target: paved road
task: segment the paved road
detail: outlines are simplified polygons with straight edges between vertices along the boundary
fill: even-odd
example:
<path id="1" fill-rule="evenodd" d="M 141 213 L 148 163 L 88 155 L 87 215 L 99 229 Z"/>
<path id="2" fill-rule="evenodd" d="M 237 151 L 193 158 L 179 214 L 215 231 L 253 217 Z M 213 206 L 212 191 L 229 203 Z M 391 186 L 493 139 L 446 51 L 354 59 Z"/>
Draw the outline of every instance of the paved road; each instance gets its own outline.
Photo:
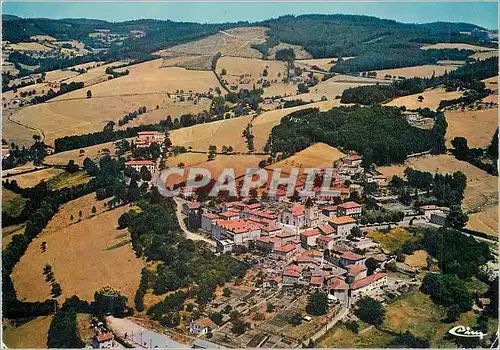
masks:
<path id="1" fill-rule="evenodd" d="M 206 242 L 215 247 L 217 245 L 214 241 L 207 238 L 197 233 L 192 232 L 188 230 L 183 219 L 184 219 L 184 215 L 182 213 L 182 208 L 184 203 L 187 203 L 187 201 L 183 199 L 178 197 L 174 197 L 174 200 L 177 206 L 176 210 L 176 214 L 180 227 L 185 234 L 186 234 L 187 238 L 192 240 L 195 241 L 202 241 Z"/>

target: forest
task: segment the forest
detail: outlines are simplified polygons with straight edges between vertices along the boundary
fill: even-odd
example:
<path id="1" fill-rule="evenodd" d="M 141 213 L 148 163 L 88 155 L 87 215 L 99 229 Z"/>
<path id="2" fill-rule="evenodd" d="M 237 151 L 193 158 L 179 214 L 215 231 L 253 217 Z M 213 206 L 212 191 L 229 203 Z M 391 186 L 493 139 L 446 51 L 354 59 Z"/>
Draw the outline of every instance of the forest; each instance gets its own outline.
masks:
<path id="1" fill-rule="evenodd" d="M 364 108 L 357 106 L 351 107 L 337 107 L 325 112 L 320 112 L 316 109 L 310 108 L 295 112 L 283 118 L 280 124 L 273 128 L 269 141 L 272 154 L 282 153 L 286 157 L 304 149 L 316 142 L 323 142 L 333 146 L 355 151 L 362 155 L 367 163 L 381 165 L 403 162 L 408 154 L 416 153 L 430 150 L 439 153 L 443 151 L 441 146 L 444 142 L 444 135 L 447 129 L 440 127 L 429 131 L 410 126 L 401 115 L 401 110 L 394 107 L 383 107 L 377 106 Z"/>

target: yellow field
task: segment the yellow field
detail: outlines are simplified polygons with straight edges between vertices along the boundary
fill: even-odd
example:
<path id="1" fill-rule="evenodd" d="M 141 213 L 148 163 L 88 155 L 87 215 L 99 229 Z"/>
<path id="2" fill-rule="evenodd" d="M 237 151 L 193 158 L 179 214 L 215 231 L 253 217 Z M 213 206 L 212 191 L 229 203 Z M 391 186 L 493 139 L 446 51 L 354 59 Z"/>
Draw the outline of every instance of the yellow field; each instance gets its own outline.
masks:
<path id="1" fill-rule="evenodd" d="M 461 93 L 456 91 L 446 92 L 444 88 L 433 88 L 425 91 L 421 93 L 397 98 L 385 104 L 385 105 L 390 106 L 406 106 L 407 109 L 414 109 L 423 108 L 427 107 L 433 110 L 436 110 L 441 100 L 455 99 L 461 96 Z M 421 102 L 418 101 L 418 97 L 421 95 L 425 99 Z"/>
<path id="2" fill-rule="evenodd" d="M 495 51 L 477 52 L 470 56 L 470 57 L 474 58 L 478 60 L 485 60 L 492 57 L 497 57 L 498 55 L 498 53 L 495 49 Z"/>
<path id="3" fill-rule="evenodd" d="M 167 165 L 177 167 L 181 163 L 185 164 L 185 172 L 183 177 L 172 175 L 167 179 L 167 186 L 170 186 L 176 183 L 181 182 L 187 179 L 188 169 L 192 167 L 201 168 L 209 170 L 213 178 L 217 178 L 224 168 L 230 168 L 234 170 L 235 178 L 243 176 L 248 168 L 257 168 L 260 161 L 267 158 L 266 156 L 249 154 L 250 155 L 217 155 L 215 159 L 211 161 L 207 161 L 207 154 L 196 154 L 186 153 L 177 156 L 177 157 L 169 157 Z"/>
<path id="4" fill-rule="evenodd" d="M 8 322 L 7 321 L 3 322 L 4 327 L 3 332 L 3 341 L 8 348 L 47 348 L 47 339 L 51 321 L 53 316 L 49 315 L 50 316 L 41 316 L 27 322 L 17 327 L 15 327 Z"/>
<path id="5" fill-rule="evenodd" d="M 174 146 L 175 145 L 189 147 L 189 146 L 198 151 L 208 151 L 209 145 L 216 145 L 219 152 L 223 145 L 232 146 L 235 151 L 242 152 L 248 152 L 246 141 L 242 134 L 244 130 L 251 121 L 252 116 L 248 115 L 229 119 L 212 122 L 204 124 L 200 124 L 190 127 L 174 130 L 170 132 L 170 138 Z"/>
<path id="6" fill-rule="evenodd" d="M 30 39 L 36 41 L 57 41 L 57 39 L 51 36 L 47 35 L 33 35 L 35 36 L 31 36 Z"/>
<path id="7" fill-rule="evenodd" d="M 434 75 L 437 77 L 445 74 L 445 72 L 451 72 L 459 67 L 456 65 L 423 65 L 419 66 L 400 68 L 394 69 L 376 70 L 378 79 L 383 79 L 386 75 L 390 75 L 393 77 L 397 77 L 402 76 L 407 78 L 416 77 L 429 78 Z"/>
<path id="8" fill-rule="evenodd" d="M 140 272 L 143 264 L 141 260 L 136 258 L 130 243 L 113 249 L 112 246 L 129 238 L 119 238 L 128 231 L 116 229 L 117 221 L 120 215 L 129 209 L 128 206 L 120 207 L 107 212 L 103 206 L 104 201 L 96 202 L 94 198 L 96 194 L 90 194 L 63 205 L 43 231 L 29 246 L 26 252 L 14 269 L 12 276 L 19 300 L 40 301 L 50 297 L 50 285 L 46 282 L 42 270 L 46 263 L 51 265 L 57 282 L 61 284 L 63 294 L 57 298 L 59 302 L 74 294 L 81 298 L 89 301 L 93 299 L 94 292 L 104 286 L 109 285 L 121 291 L 128 299 L 132 303 L 140 278 Z M 45 254 L 40 251 L 41 242 L 46 242 L 47 248 Z M 91 217 L 91 208 L 94 204 L 97 209 L 97 216 Z M 77 222 L 79 209 L 83 211 L 82 221 Z M 70 221 L 70 215 L 74 215 L 74 220 Z"/>
<path id="9" fill-rule="evenodd" d="M 289 172 L 289 169 L 293 167 L 298 168 L 323 168 L 332 167 L 333 163 L 346 155 L 341 151 L 324 143 L 316 143 L 301 151 L 296 153 L 292 156 L 271 165 L 266 168 L 272 169 L 281 168 L 282 171 Z"/>
<path id="10" fill-rule="evenodd" d="M 392 252 L 400 248 L 405 242 L 414 240 L 414 237 L 410 234 L 404 229 L 400 228 L 392 229 L 390 233 L 386 233 L 379 231 L 373 231 L 368 233 L 367 237 L 380 244 L 382 249 L 387 252 Z"/>
<path id="11" fill-rule="evenodd" d="M 296 60 L 295 63 L 298 66 L 302 66 L 311 70 L 312 66 L 316 66 L 326 71 L 329 71 L 332 66 L 334 65 L 337 60 L 337 58 L 322 58 L 320 59 L 304 59 Z"/>
<path id="12" fill-rule="evenodd" d="M 456 137 L 464 137 L 467 139 L 469 147 L 486 148 L 491 142 L 494 133 L 498 125 L 498 108 L 488 109 L 469 111 L 446 111 L 445 114 L 448 125 L 446 136 L 447 146 L 451 148 L 451 140 Z"/>
<path id="13" fill-rule="evenodd" d="M 486 86 L 486 88 L 493 90 L 498 90 L 498 77 L 492 77 L 482 80 L 483 84 L 484 82 Z"/>
<path id="14" fill-rule="evenodd" d="M 469 214 L 469 220 L 466 227 L 470 229 L 475 230 L 496 236 L 498 233 L 498 205 L 493 205 L 488 207 L 483 208 L 481 212 Z"/>
<path id="15" fill-rule="evenodd" d="M 161 56 L 178 56 L 193 55 L 214 56 L 218 51 L 225 56 L 247 57 L 254 58 L 261 58 L 260 52 L 250 47 L 253 44 L 263 43 L 265 40 L 265 33 L 268 29 L 264 27 L 246 27 L 244 28 L 237 28 L 231 29 L 209 36 L 205 38 L 159 51 L 155 53 Z"/>
<path id="16" fill-rule="evenodd" d="M 265 145 L 274 126 L 278 125 L 284 116 L 293 112 L 307 108 L 319 108 L 322 112 L 330 109 L 339 103 L 338 101 L 325 101 L 283 109 L 281 109 L 265 112 L 255 118 L 252 124 L 252 133 L 254 136 L 254 146 L 256 151 L 263 151 Z"/>
<path id="17" fill-rule="evenodd" d="M 496 49 L 492 48 L 473 45 L 461 43 L 436 43 L 438 44 L 428 45 L 424 45 L 420 48 L 424 50 L 431 49 L 460 49 L 478 51 L 496 51 Z"/>
<path id="18" fill-rule="evenodd" d="M 84 86 L 89 86 L 95 84 L 107 81 L 109 75 L 105 73 L 106 68 L 118 65 L 124 63 L 124 62 L 119 61 L 106 64 L 103 64 L 99 62 L 95 64 L 95 68 L 91 68 L 88 66 L 75 66 L 76 69 L 81 68 L 88 69 L 86 73 L 80 74 L 65 80 L 66 83 L 77 82 L 84 82 Z M 64 99 L 70 94 L 65 94 L 54 99 L 55 100 L 59 100 Z M 86 94 L 86 90 L 80 90 Z M 93 67 L 94 65 L 90 66 Z"/>
<path id="19" fill-rule="evenodd" d="M 80 149 L 76 149 L 63 152 L 57 153 L 50 155 L 45 158 L 45 163 L 49 164 L 62 165 L 67 165 L 70 160 L 74 160 L 76 165 L 77 164 L 82 167 L 84 159 L 88 157 L 93 160 L 100 158 L 104 154 L 104 150 L 108 150 L 114 156 L 115 150 L 114 142 L 107 142 L 109 143 L 100 144 L 82 148 L 84 150 L 84 154 L 80 157 Z"/>
<path id="20" fill-rule="evenodd" d="M 51 51 L 54 49 L 50 47 L 36 42 L 20 42 L 18 43 L 10 43 L 6 46 L 6 50 L 19 51 L 45 51 L 43 52 Z"/>
<path id="21" fill-rule="evenodd" d="M 418 250 L 411 254 L 412 255 L 407 255 L 404 262 L 408 265 L 416 269 L 426 269 L 427 267 L 427 261 L 428 253 L 424 250 Z"/>
<path id="22" fill-rule="evenodd" d="M 402 165 L 395 165 L 387 167 L 379 167 L 378 170 L 391 179 L 393 175 L 402 176 L 407 166 L 417 170 L 426 171 L 433 173 L 452 173 L 458 171 L 463 172 L 467 178 L 467 185 L 465 191 L 463 205 L 464 209 L 469 209 L 481 206 L 490 203 L 498 203 L 498 197 L 497 186 L 498 178 L 489 174 L 466 162 L 457 160 L 453 155 L 427 155 L 420 157 L 410 158 Z"/>
<path id="23" fill-rule="evenodd" d="M 61 169 L 49 168 L 45 169 L 29 173 L 9 177 L 9 181 L 16 180 L 19 186 L 23 188 L 32 187 L 38 184 L 41 180 L 47 181 L 51 178 L 60 174 L 65 171 Z"/>

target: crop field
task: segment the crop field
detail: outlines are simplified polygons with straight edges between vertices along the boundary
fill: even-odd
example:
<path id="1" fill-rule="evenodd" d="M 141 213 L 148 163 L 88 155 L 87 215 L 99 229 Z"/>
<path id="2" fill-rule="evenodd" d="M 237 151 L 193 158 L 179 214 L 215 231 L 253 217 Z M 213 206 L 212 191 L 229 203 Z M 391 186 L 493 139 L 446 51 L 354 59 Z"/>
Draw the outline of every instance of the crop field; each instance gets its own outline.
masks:
<path id="1" fill-rule="evenodd" d="M 206 169 L 210 171 L 212 178 L 217 178 L 221 173 L 224 168 L 229 168 L 233 169 L 236 178 L 244 175 L 248 168 L 257 168 L 260 161 L 267 158 L 263 155 L 244 154 L 238 155 L 217 155 L 215 159 L 211 161 L 207 161 L 207 154 L 198 154 L 186 153 L 177 156 L 169 158 L 167 164 L 170 166 L 177 166 L 181 163 L 185 164 L 184 169 L 186 169 L 182 178 L 176 175 L 171 175 L 167 180 L 167 186 L 171 186 L 187 179 L 188 169 L 193 167 Z"/>
<path id="2" fill-rule="evenodd" d="M 289 173 L 290 168 L 323 168 L 332 167 L 333 163 L 346 155 L 341 151 L 324 143 L 316 143 L 301 151 L 296 153 L 292 156 L 272 164 L 265 168 L 272 169 L 280 168 L 285 172 Z"/>
<path id="3" fill-rule="evenodd" d="M 447 100 L 459 98 L 461 95 L 461 93 L 456 91 L 447 92 L 444 88 L 433 88 L 435 89 L 430 89 L 418 94 L 409 95 L 397 98 L 385 104 L 385 105 L 390 106 L 406 106 L 407 109 L 414 109 L 423 108 L 427 107 L 433 110 L 436 110 L 442 100 Z M 417 101 L 419 96 L 423 96 L 424 100 L 421 102 Z"/>
<path id="4" fill-rule="evenodd" d="M 488 47 L 484 47 L 475 45 L 460 43 L 439 43 L 435 44 L 429 45 L 424 45 L 420 48 L 424 50 L 431 49 L 456 49 L 471 50 L 479 52 L 482 51 L 497 51 L 496 49 Z"/>
<path id="5" fill-rule="evenodd" d="M 252 123 L 252 133 L 254 136 L 254 145 L 256 151 L 263 151 L 265 145 L 274 126 L 278 125 L 283 117 L 293 112 L 307 108 L 319 108 L 322 112 L 330 109 L 336 105 L 338 105 L 338 101 L 323 101 L 310 104 L 304 105 L 283 109 L 274 110 L 265 112 L 256 117 Z"/>
<path id="6" fill-rule="evenodd" d="M 9 323 L 8 321 L 4 321 L 3 326 L 4 326 L 3 333 L 3 343 L 9 348 L 47 348 L 47 338 L 50 325 L 53 315 L 41 316 L 33 319 L 21 324 L 17 327 Z"/>
<path id="7" fill-rule="evenodd" d="M 245 139 L 242 134 L 244 130 L 251 121 L 252 116 L 248 115 L 229 119 L 212 122 L 174 130 L 170 132 L 170 139 L 174 145 L 190 147 L 197 151 L 208 151 L 209 145 L 216 145 L 218 151 L 221 151 L 223 145 L 230 146 L 237 152 L 247 152 L 248 150 Z"/>
<path id="8" fill-rule="evenodd" d="M 251 48 L 251 44 L 257 44 L 265 42 L 267 28 L 263 27 L 247 27 L 245 28 L 236 28 L 218 32 L 218 33 L 199 40 L 179 45 L 163 50 L 158 51 L 157 54 L 163 56 L 177 56 L 194 55 L 213 56 L 219 52 L 225 56 L 247 57 L 252 58 L 259 58 L 262 56 L 259 51 Z"/>
<path id="9" fill-rule="evenodd" d="M 140 278 L 140 272 L 143 264 L 141 260 L 136 257 L 130 244 L 120 245 L 124 240 L 128 240 L 127 231 L 117 229 L 116 224 L 120 215 L 128 210 L 129 206 L 124 206 L 108 211 L 103 206 L 103 202 L 96 202 L 94 194 L 90 194 L 66 204 L 62 207 L 39 236 L 32 241 L 25 254 L 15 268 L 12 276 L 19 300 L 36 301 L 44 300 L 50 297 L 50 284 L 46 282 L 42 271 L 45 264 L 51 264 L 56 282 L 60 283 L 62 288 L 62 295 L 57 298 L 61 303 L 66 297 L 74 295 L 89 301 L 93 299 L 94 292 L 104 286 L 109 285 L 121 291 L 132 303 Z M 44 253 L 40 249 L 41 242 L 46 242 L 47 249 Z M 92 217 L 91 208 L 95 204 L 98 214 Z M 78 221 L 80 209 L 83 213 L 81 221 Z M 116 264 L 117 260 L 123 263 Z M 69 215 L 73 215 L 73 221 Z"/>
<path id="10" fill-rule="evenodd" d="M 9 51 L 43 51 L 45 52 L 54 50 L 52 49 L 54 48 L 35 42 L 21 42 L 17 43 L 10 43 L 6 45 L 5 44 L 4 50 Z"/>
<path id="11" fill-rule="evenodd" d="M 114 155 L 115 149 L 114 142 L 109 142 L 107 143 L 99 144 L 79 149 L 76 149 L 53 154 L 46 157 L 45 159 L 45 163 L 53 165 L 67 165 L 70 160 L 74 160 L 75 164 L 82 166 L 84 159 L 88 157 L 93 160 L 96 160 L 102 156 L 108 149 L 110 154 Z M 85 152 L 80 155 L 80 150 L 82 150 Z"/>
<path id="12" fill-rule="evenodd" d="M 395 165 L 387 167 L 380 167 L 377 169 L 390 179 L 394 175 L 403 176 L 403 173 L 407 166 L 417 170 L 426 171 L 433 173 L 451 173 L 460 171 L 466 175 L 467 179 L 467 185 L 465 191 L 463 205 L 465 209 L 469 209 L 482 206 L 487 204 L 498 203 L 498 197 L 497 186 L 498 178 L 489 174 L 474 166 L 466 162 L 458 160 L 453 155 L 428 155 L 420 157 L 410 158 L 402 165 Z"/>
<path id="13" fill-rule="evenodd" d="M 309 59 L 299 59 L 295 60 L 295 64 L 300 67 L 303 67 L 308 69 L 312 69 L 313 66 L 316 66 L 326 71 L 327 71 L 331 70 L 329 69 L 334 66 L 337 59 L 338 58 L 331 58 Z"/>
<path id="14" fill-rule="evenodd" d="M 400 68 L 394 69 L 376 70 L 378 79 L 383 79 L 386 75 L 390 75 L 393 77 L 399 77 L 401 76 L 407 78 L 418 77 L 425 78 L 429 78 L 433 76 L 440 76 L 445 74 L 445 72 L 450 72 L 458 68 L 458 65 L 423 65 L 419 66 Z"/>
<path id="15" fill-rule="evenodd" d="M 451 148 L 451 141 L 456 137 L 464 137 L 467 139 L 469 147 L 474 148 L 487 148 L 491 142 L 493 136 L 498 125 L 498 108 L 493 109 L 490 109 L 458 111 L 446 111 L 445 115 L 448 125 L 446 136 L 447 146 Z"/>
<path id="16" fill-rule="evenodd" d="M 47 181 L 52 178 L 64 172 L 65 171 L 61 169 L 49 168 L 40 170 L 15 176 L 9 177 L 9 181 L 16 180 L 19 186 L 23 188 L 36 186 L 40 181 Z"/>
<path id="17" fill-rule="evenodd" d="M 478 60 L 485 60 L 492 57 L 496 57 L 498 56 L 498 52 L 495 50 L 493 51 L 477 52 L 470 56 L 471 57 Z"/>
<path id="18" fill-rule="evenodd" d="M 498 205 L 493 205 L 482 209 L 479 213 L 473 213 L 469 214 L 469 220 L 466 227 L 470 229 L 486 233 L 492 235 L 497 236 L 498 232 Z"/>

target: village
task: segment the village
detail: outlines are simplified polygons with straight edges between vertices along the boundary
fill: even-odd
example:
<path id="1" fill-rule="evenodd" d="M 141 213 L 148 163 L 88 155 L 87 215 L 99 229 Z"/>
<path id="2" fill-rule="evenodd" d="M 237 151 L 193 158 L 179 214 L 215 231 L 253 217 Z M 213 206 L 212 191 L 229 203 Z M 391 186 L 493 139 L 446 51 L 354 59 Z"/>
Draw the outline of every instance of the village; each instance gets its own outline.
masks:
<path id="1" fill-rule="evenodd" d="M 194 343 L 201 347 L 217 347 L 262 346 L 295 347 L 316 340 L 339 321 L 357 319 L 350 311 L 360 298 L 368 296 L 383 303 L 420 286 L 419 271 L 399 260 L 396 255 L 381 248 L 380 244 L 368 237 L 367 233 L 373 231 L 389 233 L 394 229 L 414 226 L 439 227 L 445 223 L 449 208 L 432 205 L 414 207 L 402 204 L 391 191 L 390 180 L 374 169 L 368 171 L 363 168 L 362 157 L 352 152 L 343 158 L 332 163 L 332 181 L 327 195 L 323 194 L 318 183 L 325 169 L 321 170 L 313 188 L 314 197 L 295 196 L 307 185 L 303 175 L 295 182 L 293 198 L 288 196 L 286 186 L 280 184 L 275 194 L 268 196 L 269 183 L 264 184 L 244 198 L 229 200 L 209 198 L 204 201 L 198 201 L 197 191 L 183 182 L 177 186 L 180 191 L 175 200 L 181 209 L 178 218 L 189 239 L 205 241 L 210 249 L 219 254 L 229 254 L 250 266 L 249 279 L 212 301 L 205 310 L 206 316 L 189 321 L 188 333 L 199 339 Z M 329 308 L 326 317 L 313 317 L 297 310 L 303 309 L 309 295 L 317 291 L 327 294 Z M 366 183 L 371 188 L 370 196 L 375 202 L 378 209 L 386 214 L 383 220 L 366 222 L 364 206 L 356 201 L 362 198 Z M 247 316 L 253 329 L 235 337 L 226 324 L 231 310 Z M 153 131 L 143 131 L 134 140 L 136 147 L 149 147 L 152 143 L 164 144 L 165 134 Z M 150 160 L 130 160 L 125 164 L 139 172 L 144 168 L 153 174 L 160 171 L 158 163 Z M 283 332 L 288 313 L 298 313 L 296 324 L 304 324 L 305 332 Z M 218 326 L 209 316 L 214 313 L 224 315 Z M 273 317 L 264 317 L 267 308 Z"/>

